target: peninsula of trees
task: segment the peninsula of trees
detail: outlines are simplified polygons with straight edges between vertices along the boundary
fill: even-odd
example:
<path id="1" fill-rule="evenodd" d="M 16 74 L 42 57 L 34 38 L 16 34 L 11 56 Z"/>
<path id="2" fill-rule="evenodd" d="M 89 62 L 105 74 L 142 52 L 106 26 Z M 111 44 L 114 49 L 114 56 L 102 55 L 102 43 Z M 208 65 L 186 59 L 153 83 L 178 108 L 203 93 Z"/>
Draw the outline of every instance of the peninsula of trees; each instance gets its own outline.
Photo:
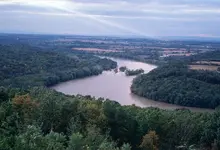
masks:
<path id="1" fill-rule="evenodd" d="M 186 106 L 196 107 L 209 108 L 217 108 L 220 104 L 220 73 L 216 72 L 200 70 L 191 70 L 186 66 L 182 64 L 174 64 L 170 65 L 166 65 L 158 68 L 150 72 L 151 73 L 141 75 L 134 79 L 133 83 L 131 87 L 131 91 L 136 94 L 144 97 L 158 101 Z"/>
<path id="2" fill-rule="evenodd" d="M 65 81 L 100 74 L 104 70 L 109 70 L 117 67 L 117 63 L 111 60 L 107 59 L 102 59 L 89 55 L 76 54 L 69 57 L 61 53 L 48 51 L 44 51 L 38 48 L 33 47 L 26 45 L 0 45 L 0 53 L 1 57 L 0 62 L 0 86 L 19 87 L 27 88 L 34 86 L 49 86 Z"/>

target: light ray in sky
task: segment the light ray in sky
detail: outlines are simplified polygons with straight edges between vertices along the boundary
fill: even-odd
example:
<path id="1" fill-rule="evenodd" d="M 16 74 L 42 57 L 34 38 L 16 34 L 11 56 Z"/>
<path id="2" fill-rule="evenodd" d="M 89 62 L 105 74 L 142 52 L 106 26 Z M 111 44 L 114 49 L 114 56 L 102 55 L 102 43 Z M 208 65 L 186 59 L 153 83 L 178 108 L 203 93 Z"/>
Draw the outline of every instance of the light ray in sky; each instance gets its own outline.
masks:
<path id="1" fill-rule="evenodd" d="M 118 23 L 104 19 L 100 16 L 91 15 L 80 11 L 76 10 L 74 6 L 74 2 L 73 1 L 63 0 L 24 0 L 2 0 L 4 1 L 0 1 L 0 5 L 9 4 L 15 4 L 31 6 L 44 8 L 51 9 L 51 8 L 56 9 L 61 11 L 65 11 L 67 13 L 73 14 L 96 21 L 102 24 L 107 26 L 116 28 L 133 34 L 137 34 L 141 36 L 148 37 L 150 36 L 140 31 L 133 28 L 127 27 Z"/>

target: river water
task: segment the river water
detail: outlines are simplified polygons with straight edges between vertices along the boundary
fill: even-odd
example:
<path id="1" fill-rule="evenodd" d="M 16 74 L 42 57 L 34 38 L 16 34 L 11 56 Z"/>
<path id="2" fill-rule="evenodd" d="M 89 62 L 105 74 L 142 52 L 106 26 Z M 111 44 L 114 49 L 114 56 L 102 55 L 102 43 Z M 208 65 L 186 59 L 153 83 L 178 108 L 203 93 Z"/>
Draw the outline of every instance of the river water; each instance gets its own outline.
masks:
<path id="1" fill-rule="evenodd" d="M 159 102 L 158 102 L 141 97 L 135 95 L 130 92 L 130 87 L 135 76 L 131 76 L 127 77 L 124 73 L 120 72 L 116 73 L 113 71 L 104 71 L 103 73 L 97 76 L 88 77 L 86 78 L 69 81 L 58 84 L 52 87 L 51 88 L 59 92 L 70 95 L 78 95 L 76 94 L 85 95 L 89 95 L 93 96 L 97 98 L 101 97 L 107 99 L 113 100 L 118 102 L 122 105 L 130 105 L 135 104 L 136 106 L 145 107 L 159 107 L 157 108 L 172 110 L 180 108 L 186 108 L 192 110 L 190 111 L 203 112 L 209 112 L 213 110 L 198 108 L 186 107 L 170 104 Z M 141 68 L 147 73 L 152 70 L 156 68 L 156 66 L 149 64 L 128 60 L 112 58 L 110 58 L 118 63 L 118 67 L 125 66 L 129 69 L 139 69 Z"/>

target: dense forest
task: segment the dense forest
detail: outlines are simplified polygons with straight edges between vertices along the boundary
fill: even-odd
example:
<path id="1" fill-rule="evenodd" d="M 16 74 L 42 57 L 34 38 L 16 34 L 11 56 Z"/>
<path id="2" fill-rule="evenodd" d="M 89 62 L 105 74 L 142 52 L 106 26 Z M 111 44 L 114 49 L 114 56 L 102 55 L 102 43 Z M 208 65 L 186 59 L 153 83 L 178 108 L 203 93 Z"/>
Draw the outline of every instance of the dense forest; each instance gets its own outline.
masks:
<path id="1" fill-rule="evenodd" d="M 134 70 L 126 69 L 125 73 L 127 77 L 128 76 L 131 76 L 138 75 L 145 72 L 144 71 L 143 69 L 138 69 Z"/>
<path id="2" fill-rule="evenodd" d="M 199 107 L 206 108 L 215 108 L 220 105 L 220 73 L 216 72 L 200 70 L 199 71 L 193 70 L 188 69 L 188 67 L 182 64 L 169 64 L 171 65 L 166 65 L 162 67 L 159 67 L 147 74 L 141 75 L 134 79 L 133 83 L 131 87 L 131 91 L 136 94 L 142 96 L 155 100 L 185 106 Z"/>
<path id="3" fill-rule="evenodd" d="M 115 68 L 118 64 L 108 59 L 102 59 L 89 55 L 81 55 L 79 54 L 67 56 L 62 53 L 47 51 L 43 51 L 39 48 L 33 47 L 26 45 L 17 44 L 15 45 L 0 45 L 0 58 L 1 56 L 0 63 L 1 66 L 0 71 L 0 85 L 5 86 L 17 87 L 21 87 L 21 86 L 25 88 L 33 86 L 40 86 L 42 85 L 49 86 L 65 81 L 73 79 L 80 78 L 88 76 L 101 74 L 103 70 L 107 70 Z"/>
<path id="4" fill-rule="evenodd" d="M 214 113 L 206 113 L 192 112 L 186 109 L 168 110 L 163 110 L 156 108 L 141 108 L 134 105 L 130 106 L 121 106 L 119 103 L 101 98 L 97 99 L 90 96 L 68 96 L 50 89 L 46 87 L 65 81 L 78 78 L 100 74 L 103 70 L 107 70 L 117 67 L 116 63 L 108 59 L 102 59 L 85 52 L 76 52 L 71 50 L 56 42 L 48 46 L 47 39 L 55 40 L 56 38 L 52 36 L 38 36 L 22 35 L 23 38 L 11 37 L 6 38 L 0 36 L 0 56 L 0 87 L 0 120 L 0 150 L 113 150 L 216 150 L 220 149 L 220 110 L 216 109 Z M 159 67 L 146 75 L 140 75 L 135 79 L 131 89 L 135 93 L 139 95 L 149 97 L 156 100 L 188 106 L 206 107 L 213 108 L 217 107 L 220 102 L 220 74 L 216 72 L 188 70 L 188 67 L 180 64 L 172 64 Z M 158 53 L 152 53 L 147 52 L 121 53 L 110 53 L 106 55 L 120 57 L 158 64 L 164 60 L 158 60 Z M 152 58 L 143 58 L 142 55 L 148 55 Z M 85 46 L 91 46 L 90 42 Z M 41 42 L 45 40 L 45 45 Z M 198 59 L 192 59 L 193 62 Z"/>
<path id="5" fill-rule="evenodd" d="M 9 89 L 1 88 L 0 93 L 0 149 L 11 150 L 11 149 L 18 150 L 26 149 L 29 150 L 128 150 L 132 149 L 137 150 L 171 150 L 178 149 L 191 150 L 193 149 L 216 150 L 220 147 L 219 132 L 220 126 L 218 122 L 220 122 L 220 115 L 219 111 L 212 113 L 194 113 L 187 110 L 182 110 L 168 111 L 155 108 L 141 108 L 134 106 L 120 106 L 117 102 L 101 99 L 95 99 L 89 96 L 67 96 L 45 88 L 33 88 L 29 90 Z"/>
<path id="6" fill-rule="evenodd" d="M 182 56 L 176 56 L 164 58 L 164 61 L 169 62 L 181 62 L 187 64 L 185 63 L 192 64 L 193 64 L 198 61 L 220 61 L 220 51 L 218 50 L 214 51 L 209 51 L 204 53 L 203 51 L 203 53 L 199 53 L 196 55 L 192 55 L 188 57 Z"/>
<path id="7" fill-rule="evenodd" d="M 195 55 L 190 58 L 194 61 L 199 60 L 203 60 L 212 61 L 210 60 L 215 61 L 220 61 L 220 51 L 211 51 L 209 52 L 203 53 L 196 55 Z"/>

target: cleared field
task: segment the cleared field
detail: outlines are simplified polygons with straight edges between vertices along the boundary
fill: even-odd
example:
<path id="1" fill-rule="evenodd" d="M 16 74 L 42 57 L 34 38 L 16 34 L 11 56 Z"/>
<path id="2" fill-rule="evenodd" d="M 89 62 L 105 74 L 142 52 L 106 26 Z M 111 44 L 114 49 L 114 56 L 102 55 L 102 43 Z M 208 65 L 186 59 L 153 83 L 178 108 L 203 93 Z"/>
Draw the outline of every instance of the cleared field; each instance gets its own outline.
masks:
<path id="1" fill-rule="evenodd" d="M 94 48 L 71 48 L 74 50 L 82 51 L 95 52 L 121 52 L 123 51 L 115 50 L 111 50 L 107 49 L 109 50 L 104 49 Z"/>
<path id="2" fill-rule="evenodd" d="M 195 55 L 195 53 L 180 53 L 176 54 L 164 54 L 160 57 L 164 57 L 177 56 L 184 56 L 188 57 L 192 55 Z"/>
<path id="3" fill-rule="evenodd" d="M 194 63 L 199 64 L 212 65 L 219 65 L 220 67 L 220 61 L 198 61 Z"/>
<path id="4" fill-rule="evenodd" d="M 219 66 L 205 65 L 189 65 L 190 69 L 197 70 L 204 70 L 217 71 L 218 67 Z"/>

